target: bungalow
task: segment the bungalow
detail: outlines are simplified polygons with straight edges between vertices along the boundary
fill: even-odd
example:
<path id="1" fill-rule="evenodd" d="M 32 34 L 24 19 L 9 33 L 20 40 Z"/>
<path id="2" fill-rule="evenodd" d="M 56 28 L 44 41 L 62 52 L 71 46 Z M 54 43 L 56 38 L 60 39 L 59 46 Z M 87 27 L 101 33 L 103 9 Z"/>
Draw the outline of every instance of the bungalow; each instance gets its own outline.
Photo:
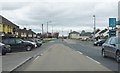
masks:
<path id="1" fill-rule="evenodd" d="M 69 33 L 69 38 L 72 39 L 79 39 L 80 37 L 80 33 L 75 31 Z"/>
<path id="2" fill-rule="evenodd" d="M 99 33 L 102 31 L 99 29 L 97 29 L 95 33 L 95 38 L 99 38 Z"/>
<path id="3" fill-rule="evenodd" d="M 90 32 L 86 32 L 83 30 L 80 35 L 80 39 L 85 40 L 89 40 L 90 38 L 91 36 L 92 38 L 92 33 Z"/>
<path id="4" fill-rule="evenodd" d="M 28 38 L 33 38 L 37 37 L 36 33 L 34 32 L 30 29 L 26 32 L 28 32 L 27 35 Z"/>
<path id="5" fill-rule="evenodd" d="M 101 39 L 103 39 L 108 38 L 109 34 L 109 29 L 105 28 L 106 29 L 100 30 L 96 33 L 95 34 L 95 38 L 96 40 Z"/>
<path id="6" fill-rule="evenodd" d="M 120 21 L 119 19 L 117 26 L 117 32 L 116 30 L 117 36 L 119 36 L 120 38 Z"/>
<path id="7" fill-rule="evenodd" d="M 109 34 L 109 29 L 105 29 L 103 30 L 99 33 L 100 35 L 99 34 L 100 38 L 108 38 Z"/>
<path id="8" fill-rule="evenodd" d="M 16 37 L 23 38 L 32 38 L 36 37 L 36 33 L 31 30 L 31 29 L 28 30 L 25 28 L 21 29 L 20 28 L 17 32 L 18 36 Z"/>

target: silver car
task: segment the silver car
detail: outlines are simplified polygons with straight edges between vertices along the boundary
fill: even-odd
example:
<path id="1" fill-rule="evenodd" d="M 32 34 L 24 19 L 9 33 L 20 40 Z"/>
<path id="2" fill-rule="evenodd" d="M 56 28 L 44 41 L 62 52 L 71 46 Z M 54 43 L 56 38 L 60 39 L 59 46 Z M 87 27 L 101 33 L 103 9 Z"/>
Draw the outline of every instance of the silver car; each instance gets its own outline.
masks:
<path id="1" fill-rule="evenodd" d="M 115 58 L 117 62 L 120 62 L 120 37 L 112 37 L 108 39 L 102 46 L 102 48 L 101 53 L 103 57 L 107 57 L 107 56 Z"/>

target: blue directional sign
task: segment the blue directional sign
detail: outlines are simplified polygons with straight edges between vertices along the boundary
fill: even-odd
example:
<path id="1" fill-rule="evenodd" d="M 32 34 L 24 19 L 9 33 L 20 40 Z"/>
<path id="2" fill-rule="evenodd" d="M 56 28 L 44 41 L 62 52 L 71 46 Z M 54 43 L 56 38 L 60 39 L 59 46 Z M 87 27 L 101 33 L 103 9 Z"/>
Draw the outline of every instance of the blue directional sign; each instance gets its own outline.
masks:
<path id="1" fill-rule="evenodd" d="M 116 27 L 116 18 L 109 18 L 109 27 Z"/>

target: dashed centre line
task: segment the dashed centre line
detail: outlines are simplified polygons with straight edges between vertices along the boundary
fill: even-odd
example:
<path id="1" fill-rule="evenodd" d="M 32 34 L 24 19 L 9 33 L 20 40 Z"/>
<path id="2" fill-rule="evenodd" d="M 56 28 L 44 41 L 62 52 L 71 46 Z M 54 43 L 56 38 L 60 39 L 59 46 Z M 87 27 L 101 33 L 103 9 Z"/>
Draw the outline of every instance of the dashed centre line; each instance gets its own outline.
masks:
<path id="1" fill-rule="evenodd" d="M 101 64 L 101 63 L 95 60 L 88 56 L 86 56 L 86 57 L 95 62 L 99 64 Z"/>
<path id="2" fill-rule="evenodd" d="M 101 64 L 101 63 L 95 60 L 88 56 L 86 56 L 87 58 L 97 63 L 97 64 Z M 79 51 L 76 51 L 80 54 L 83 55 L 83 53 Z"/>
<path id="3" fill-rule="evenodd" d="M 82 52 L 78 51 L 76 51 L 80 54 L 84 54 Z"/>

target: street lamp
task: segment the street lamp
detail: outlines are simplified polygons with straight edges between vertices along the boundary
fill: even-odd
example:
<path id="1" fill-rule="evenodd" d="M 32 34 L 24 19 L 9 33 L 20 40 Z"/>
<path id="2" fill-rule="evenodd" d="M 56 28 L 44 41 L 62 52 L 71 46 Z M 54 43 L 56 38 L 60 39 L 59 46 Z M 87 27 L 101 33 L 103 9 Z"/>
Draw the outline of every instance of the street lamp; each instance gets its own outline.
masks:
<path id="1" fill-rule="evenodd" d="M 48 21 L 47 24 L 47 34 L 48 32 L 48 23 L 51 23 L 51 21 Z"/>
<path id="2" fill-rule="evenodd" d="M 42 41 L 43 39 L 43 31 L 44 33 L 43 28 L 43 23 L 42 26 Z"/>
<path id="3" fill-rule="evenodd" d="M 48 21 L 47 24 L 47 38 L 48 36 L 48 23 L 52 22 L 50 21 Z"/>
<path id="4" fill-rule="evenodd" d="M 93 27 L 94 31 L 94 38 L 95 40 L 95 36 L 96 26 L 96 17 L 97 16 L 93 15 L 94 21 L 94 29 Z"/>

